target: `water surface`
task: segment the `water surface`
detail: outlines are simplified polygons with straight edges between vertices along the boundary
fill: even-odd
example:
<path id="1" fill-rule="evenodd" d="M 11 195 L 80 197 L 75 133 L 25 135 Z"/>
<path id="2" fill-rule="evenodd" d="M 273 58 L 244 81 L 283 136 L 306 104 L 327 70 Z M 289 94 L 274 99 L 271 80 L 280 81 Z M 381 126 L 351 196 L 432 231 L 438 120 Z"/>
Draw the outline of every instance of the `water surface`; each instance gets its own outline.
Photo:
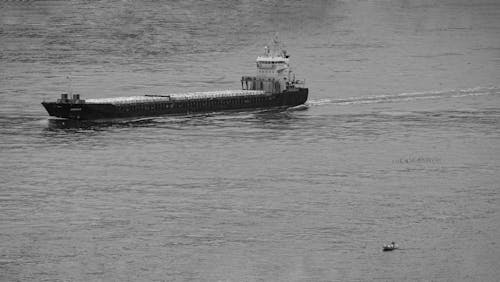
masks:
<path id="1" fill-rule="evenodd" d="M 166 280 L 243 281 L 444 280 L 496 281 L 500 275 L 500 193 L 499 189 L 500 143 L 500 4 L 494 1 L 169 1 L 3 1 L 0 8 L 0 281 Z M 305 79 L 311 94 L 306 106 L 284 111 L 262 110 L 98 122 L 72 122 L 50 119 L 39 104 L 69 89 L 87 98 L 169 93 L 238 88 L 240 76 L 254 73 L 254 60 L 277 30 L 287 45 L 297 77 Z M 395 240 L 402 250 L 383 254 L 381 246 Z"/>

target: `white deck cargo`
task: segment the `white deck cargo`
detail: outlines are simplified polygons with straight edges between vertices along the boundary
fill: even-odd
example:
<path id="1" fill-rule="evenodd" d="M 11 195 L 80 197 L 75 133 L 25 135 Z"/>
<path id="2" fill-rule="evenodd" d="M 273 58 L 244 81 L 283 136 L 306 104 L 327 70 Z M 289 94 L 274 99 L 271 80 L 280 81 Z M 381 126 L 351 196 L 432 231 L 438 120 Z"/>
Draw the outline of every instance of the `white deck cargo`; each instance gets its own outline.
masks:
<path id="1" fill-rule="evenodd" d="M 166 102 L 171 101 L 204 99 L 217 98 L 231 97 L 242 96 L 248 96 L 263 95 L 265 92 L 261 90 L 222 90 L 220 91 L 194 92 L 188 93 L 178 93 L 162 95 L 135 96 L 123 97 L 106 98 L 90 99 L 86 99 L 85 102 L 89 104 L 112 104 L 116 105 L 123 104 L 148 103 L 155 102 Z"/>

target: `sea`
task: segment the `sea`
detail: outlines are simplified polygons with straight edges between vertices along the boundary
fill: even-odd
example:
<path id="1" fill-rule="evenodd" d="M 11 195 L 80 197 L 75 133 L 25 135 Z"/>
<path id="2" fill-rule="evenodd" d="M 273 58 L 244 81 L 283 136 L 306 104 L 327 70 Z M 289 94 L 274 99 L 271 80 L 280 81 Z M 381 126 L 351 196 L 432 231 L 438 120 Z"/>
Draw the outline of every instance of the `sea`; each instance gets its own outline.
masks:
<path id="1" fill-rule="evenodd" d="M 0 2 L 0 281 L 500 281 L 500 2 L 496 0 L 419 0 L 329 1 L 237 0 L 175 1 L 139 0 L 4 0 Z M 48 116 L 40 102 L 58 99 L 61 93 L 79 93 L 83 99 L 233 89 L 240 89 L 241 76 L 256 73 L 255 59 L 276 34 L 285 43 L 296 78 L 304 80 L 310 94 L 306 105 L 287 109 L 266 109 L 115 120 L 71 122 Z M 400 249 L 383 253 L 382 246 L 394 241 Z"/>

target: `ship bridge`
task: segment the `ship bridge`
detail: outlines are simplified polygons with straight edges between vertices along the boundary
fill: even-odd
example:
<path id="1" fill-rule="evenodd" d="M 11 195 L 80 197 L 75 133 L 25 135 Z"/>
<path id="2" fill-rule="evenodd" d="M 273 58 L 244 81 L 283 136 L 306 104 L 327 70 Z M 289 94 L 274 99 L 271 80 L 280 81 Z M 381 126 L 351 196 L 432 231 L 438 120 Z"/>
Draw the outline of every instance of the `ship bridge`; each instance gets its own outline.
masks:
<path id="1" fill-rule="evenodd" d="M 274 37 L 270 44 L 271 47 L 265 46 L 263 55 L 257 57 L 256 63 L 257 71 L 255 76 L 246 76 L 242 77 L 242 89 L 249 90 L 263 90 L 268 93 L 278 93 L 290 88 L 294 88 L 296 84 L 302 84 L 302 82 L 295 80 L 295 77 L 290 67 L 289 60 L 289 56 L 283 45 L 276 36 Z"/>

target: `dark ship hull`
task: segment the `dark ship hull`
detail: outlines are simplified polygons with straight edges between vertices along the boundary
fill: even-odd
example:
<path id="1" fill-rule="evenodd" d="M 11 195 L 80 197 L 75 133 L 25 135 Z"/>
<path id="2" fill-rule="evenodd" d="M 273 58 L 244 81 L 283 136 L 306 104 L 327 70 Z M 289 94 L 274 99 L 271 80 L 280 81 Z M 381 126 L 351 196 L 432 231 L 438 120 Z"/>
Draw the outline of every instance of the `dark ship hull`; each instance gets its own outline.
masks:
<path id="1" fill-rule="evenodd" d="M 245 92 L 237 93 L 238 95 L 189 98 L 176 98 L 169 96 L 143 96 L 151 98 L 138 101 L 129 101 L 117 103 L 109 102 L 94 102 L 75 99 L 60 99 L 56 102 L 41 102 L 50 116 L 69 119 L 82 120 L 110 119 L 119 118 L 141 117 L 167 115 L 180 115 L 199 112 L 209 112 L 233 110 L 240 110 L 256 108 L 291 107 L 303 104 L 307 101 L 308 95 L 308 88 L 296 88 L 286 89 L 279 93 L 254 93 L 245 96 Z"/>

